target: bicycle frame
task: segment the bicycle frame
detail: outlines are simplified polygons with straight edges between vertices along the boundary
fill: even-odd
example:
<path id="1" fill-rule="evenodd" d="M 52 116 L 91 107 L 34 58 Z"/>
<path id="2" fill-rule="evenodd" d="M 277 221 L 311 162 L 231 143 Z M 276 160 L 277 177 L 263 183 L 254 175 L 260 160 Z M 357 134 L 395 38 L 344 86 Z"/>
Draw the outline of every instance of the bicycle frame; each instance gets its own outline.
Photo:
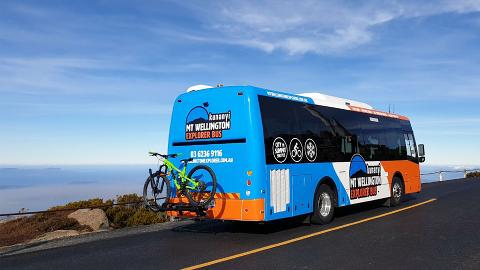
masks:
<path id="1" fill-rule="evenodd" d="M 163 163 L 167 168 L 167 174 L 170 173 L 172 174 L 172 179 L 177 190 L 181 190 L 182 186 L 179 183 L 177 179 L 181 179 L 182 184 L 185 180 L 189 182 L 193 185 L 192 186 L 188 185 L 184 185 L 186 189 L 190 189 L 192 190 L 196 188 L 199 184 L 198 182 L 187 177 L 187 173 L 186 172 L 187 168 L 187 164 L 185 164 L 181 170 L 177 167 L 170 161 L 167 159 L 163 159 Z"/>

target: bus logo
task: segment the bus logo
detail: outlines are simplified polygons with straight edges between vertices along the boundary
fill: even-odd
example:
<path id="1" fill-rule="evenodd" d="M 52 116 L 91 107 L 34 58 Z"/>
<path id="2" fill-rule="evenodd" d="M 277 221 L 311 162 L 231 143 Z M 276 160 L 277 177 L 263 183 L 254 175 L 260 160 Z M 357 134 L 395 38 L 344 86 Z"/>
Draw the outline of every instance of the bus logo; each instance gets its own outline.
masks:
<path id="1" fill-rule="evenodd" d="M 201 106 L 198 106 L 189 111 L 186 120 L 185 132 L 185 136 L 186 140 L 210 139 L 223 138 L 223 130 L 229 130 L 231 127 L 231 111 L 226 112 L 222 113 L 211 113 L 207 111 L 207 109 Z"/>
<path id="2" fill-rule="evenodd" d="M 287 144 L 283 138 L 279 137 L 278 137 L 274 140 L 273 145 L 273 155 L 275 159 L 278 163 L 282 163 L 286 161 L 288 153 L 287 146 Z"/>
<path id="3" fill-rule="evenodd" d="M 362 156 L 357 154 L 352 157 L 350 164 L 349 177 L 350 175 L 350 199 L 358 199 L 377 195 L 377 186 L 381 185 L 381 168 L 380 163 L 377 165 L 371 166 L 367 164 Z"/>

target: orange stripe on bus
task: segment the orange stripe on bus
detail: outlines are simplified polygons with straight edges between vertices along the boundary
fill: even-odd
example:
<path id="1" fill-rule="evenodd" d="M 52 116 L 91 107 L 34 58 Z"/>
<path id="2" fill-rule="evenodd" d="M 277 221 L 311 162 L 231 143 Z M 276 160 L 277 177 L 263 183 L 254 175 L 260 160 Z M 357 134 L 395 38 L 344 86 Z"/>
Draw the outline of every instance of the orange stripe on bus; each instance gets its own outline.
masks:
<path id="1" fill-rule="evenodd" d="M 208 218 L 228 220 L 260 221 L 264 221 L 264 199 L 260 199 L 244 200 L 237 199 L 215 198 L 215 206 L 206 212 Z M 183 198 L 171 198 L 170 201 L 172 203 L 178 203 L 180 202 L 185 203 L 189 201 Z M 181 216 L 183 217 L 196 217 L 196 213 L 184 211 Z M 168 211 L 167 215 L 176 217 L 180 216 L 179 212 L 172 211 Z M 229 193 L 233 196 L 239 197 L 239 193 Z"/>
<path id="2" fill-rule="evenodd" d="M 215 194 L 214 198 L 217 199 L 240 199 L 240 197 L 239 193 L 215 193 Z"/>
<path id="3" fill-rule="evenodd" d="M 352 111 L 364 113 L 373 115 L 386 117 L 398 119 L 403 120 L 409 120 L 409 118 L 408 117 L 392 113 L 389 113 L 371 109 L 349 105 L 348 106 Z"/>

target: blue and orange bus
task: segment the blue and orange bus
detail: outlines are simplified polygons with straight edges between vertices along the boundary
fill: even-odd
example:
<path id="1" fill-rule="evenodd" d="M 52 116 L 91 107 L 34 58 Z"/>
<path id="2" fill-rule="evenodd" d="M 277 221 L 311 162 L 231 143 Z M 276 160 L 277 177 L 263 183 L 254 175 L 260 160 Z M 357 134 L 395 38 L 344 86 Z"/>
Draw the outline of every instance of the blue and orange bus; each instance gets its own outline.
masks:
<path id="1" fill-rule="evenodd" d="M 335 208 L 376 200 L 386 199 L 393 205 L 399 205 L 404 194 L 421 192 L 419 163 L 424 161 L 423 145 L 417 147 L 411 125 L 407 117 L 391 113 L 381 112 L 364 103 L 315 93 L 297 95 L 249 86 L 230 86 L 203 89 L 184 93 L 176 98 L 171 121 L 168 149 L 169 153 L 181 153 L 190 157 L 192 166 L 204 164 L 212 168 L 216 175 L 217 183 L 215 198 L 206 212 L 207 217 L 215 219 L 249 221 L 267 221 L 309 214 L 312 222 L 323 224 L 331 221 Z M 182 202 L 185 198 L 174 196 L 170 201 L 174 203 Z M 170 212 L 174 216 L 180 213 Z"/>

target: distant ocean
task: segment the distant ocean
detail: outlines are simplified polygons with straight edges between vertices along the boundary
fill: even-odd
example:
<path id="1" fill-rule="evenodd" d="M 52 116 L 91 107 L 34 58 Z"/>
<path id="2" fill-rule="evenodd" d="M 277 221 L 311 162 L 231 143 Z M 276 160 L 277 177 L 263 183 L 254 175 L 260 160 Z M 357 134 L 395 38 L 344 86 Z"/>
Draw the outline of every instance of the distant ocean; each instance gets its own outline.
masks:
<path id="1" fill-rule="evenodd" d="M 149 165 L 142 165 L 120 166 L 66 166 L 53 168 L 37 167 L 26 167 L 12 168 L 0 167 L 0 213 L 18 212 L 20 209 L 24 208 L 30 211 L 43 210 L 53 206 L 60 205 L 73 201 L 99 197 L 106 199 L 113 198 L 117 195 L 131 193 L 141 194 Z M 422 174 L 441 170 L 460 170 L 464 168 L 449 166 L 422 166 Z M 463 178 L 463 172 L 458 173 L 444 173 L 443 180 Z M 422 176 L 422 183 L 438 181 L 438 174 Z"/>
<path id="2" fill-rule="evenodd" d="M 142 194 L 143 184 L 148 175 L 148 171 L 149 165 L 129 165 L 124 166 L 70 166 L 51 168 L 32 167 L 10 168 L 0 167 L 0 213 L 17 212 L 24 207 L 30 211 L 44 210 L 52 206 L 61 205 L 73 201 L 99 197 L 105 199 L 114 198 L 118 195 L 132 193 Z"/>

